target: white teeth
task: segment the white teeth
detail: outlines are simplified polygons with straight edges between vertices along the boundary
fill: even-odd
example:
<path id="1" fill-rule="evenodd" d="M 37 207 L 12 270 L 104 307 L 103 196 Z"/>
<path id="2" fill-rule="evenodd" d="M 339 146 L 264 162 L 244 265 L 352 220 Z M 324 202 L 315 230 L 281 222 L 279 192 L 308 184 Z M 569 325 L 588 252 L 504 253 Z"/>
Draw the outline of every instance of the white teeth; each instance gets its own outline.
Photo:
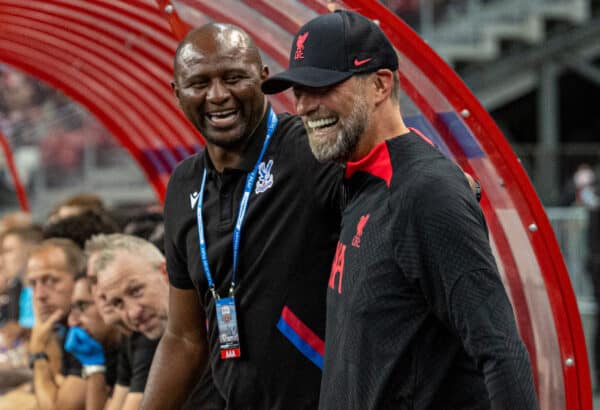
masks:
<path id="1" fill-rule="evenodd" d="M 336 118 L 332 117 L 328 118 L 324 118 L 315 120 L 308 120 L 308 124 L 310 128 L 316 128 L 325 127 L 334 124 L 337 120 Z"/>
<path id="2" fill-rule="evenodd" d="M 236 113 L 237 110 L 229 110 L 227 111 L 217 112 L 209 113 L 208 116 L 212 118 L 216 117 L 217 118 L 223 118 L 233 114 Z"/>

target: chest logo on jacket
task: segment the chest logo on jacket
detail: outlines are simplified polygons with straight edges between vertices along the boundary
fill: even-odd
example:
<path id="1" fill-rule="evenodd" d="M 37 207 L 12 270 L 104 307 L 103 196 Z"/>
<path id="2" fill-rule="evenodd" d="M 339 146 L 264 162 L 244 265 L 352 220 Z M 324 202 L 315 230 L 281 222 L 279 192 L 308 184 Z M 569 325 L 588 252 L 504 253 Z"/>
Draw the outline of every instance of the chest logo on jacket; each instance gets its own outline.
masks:
<path id="1" fill-rule="evenodd" d="M 192 192 L 194 193 L 190 193 L 190 201 L 191 209 L 194 210 L 198 200 L 199 196 L 199 192 Z"/>
<path id="2" fill-rule="evenodd" d="M 357 225 L 357 230 L 355 235 L 352 241 L 352 246 L 357 248 L 361 248 L 360 247 L 361 238 L 363 234 L 364 228 L 371 214 L 367 214 L 360 217 L 359 221 Z"/>
<path id="3" fill-rule="evenodd" d="M 273 184 L 273 174 L 272 176 L 271 171 L 273 164 L 273 160 L 269 160 L 266 164 L 263 162 L 260 163 L 258 171 L 258 179 L 256 183 L 255 193 L 258 194 L 264 192 L 270 188 Z"/>

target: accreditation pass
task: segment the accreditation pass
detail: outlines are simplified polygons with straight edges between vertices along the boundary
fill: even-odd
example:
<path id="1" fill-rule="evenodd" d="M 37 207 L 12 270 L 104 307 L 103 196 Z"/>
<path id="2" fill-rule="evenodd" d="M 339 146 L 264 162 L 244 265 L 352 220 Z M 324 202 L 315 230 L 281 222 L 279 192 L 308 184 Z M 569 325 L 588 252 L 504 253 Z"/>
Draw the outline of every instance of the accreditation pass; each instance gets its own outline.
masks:
<path id="1" fill-rule="evenodd" d="M 221 359 L 229 359 L 241 357 L 240 347 L 235 302 L 234 296 L 223 298 L 216 299 L 216 311 L 219 333 L 220 353 Z"/>

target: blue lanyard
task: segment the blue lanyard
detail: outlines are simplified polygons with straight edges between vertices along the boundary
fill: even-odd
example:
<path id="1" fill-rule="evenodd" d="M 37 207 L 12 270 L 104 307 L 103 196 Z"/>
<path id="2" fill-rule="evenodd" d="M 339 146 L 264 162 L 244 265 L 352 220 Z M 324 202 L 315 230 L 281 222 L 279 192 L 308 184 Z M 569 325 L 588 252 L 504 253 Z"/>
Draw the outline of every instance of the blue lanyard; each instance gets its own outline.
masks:
<path id="1" fill-rule="evenodd" d="M 232 279 L 230 289 L 230 296 L 234 291 L 242 226 L 245 216 L 250 196 L 253 189 L 259 166 L 265 153 L 275 129 L 277 125 L 278 120 L 272 109 L 270 109 L 265 140 L 261 151 L 257 161 L 251 173 L 247 175 L 244 191 L 240 204 L 238 215 L 233 234 L 233 266 Z M 203 267 L 209 288 L 215 300 L 219 299 L 219 295 L 216 292 L 208 261 L 202 214 L 203 198 L 207 173 L 205 165 L 203 174 L 197 206 L 197 218 L 199 241 L 200 254 Z"/>

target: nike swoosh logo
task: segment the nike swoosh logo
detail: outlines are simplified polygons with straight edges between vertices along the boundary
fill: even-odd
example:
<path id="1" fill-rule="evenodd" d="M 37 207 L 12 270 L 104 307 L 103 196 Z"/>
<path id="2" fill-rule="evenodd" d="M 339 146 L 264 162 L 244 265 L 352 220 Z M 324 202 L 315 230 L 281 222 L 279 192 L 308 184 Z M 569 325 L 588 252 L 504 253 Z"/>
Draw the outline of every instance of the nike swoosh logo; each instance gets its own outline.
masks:
<path id="1" fill-rule="evenodd" d="M 357 67 L 361 66 L 372 60 L 372 58 L 365 59 L 363 60 L 359 60 L 355 58 L 354 61 L 354 65 Z"/>

